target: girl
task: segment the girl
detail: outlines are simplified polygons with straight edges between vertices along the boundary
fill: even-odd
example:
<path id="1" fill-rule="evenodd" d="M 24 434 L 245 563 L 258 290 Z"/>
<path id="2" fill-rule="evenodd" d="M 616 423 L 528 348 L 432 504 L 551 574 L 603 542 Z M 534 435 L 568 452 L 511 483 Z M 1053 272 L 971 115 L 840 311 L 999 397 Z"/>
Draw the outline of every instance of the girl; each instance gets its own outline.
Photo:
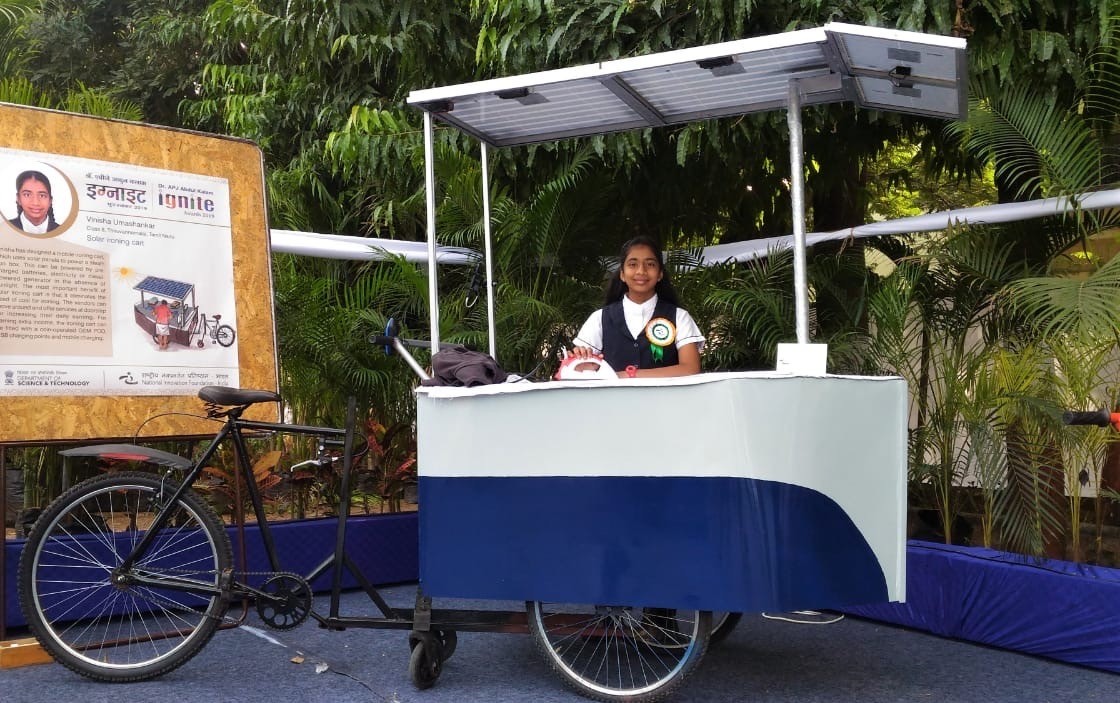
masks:
<path id="1" fill-rule="evenodd" d="M 574 339 L 573 356 L 587 358 L 599 355 L 623 378 L 654 378 L 689 375 L 700 372 L 700 352 L 705 340 L 690 314 L 678 306 L 678 300 L 663 264 L 661 249 L 651 238 L 640 236 L 626 242 L 622 247 L 619 272 L 609 281 L 605 306 L 591 315 Z"/>
<path id="2" fill-rule="evenodd" d="M 15 228 L 31 234 L 45 234 L 57 228 L 58 224 L 55 220 L 53 208 L 53 200 L 50 183 L 46 176 L 38 171 L 25 171 L 16 176 L 17 216 L 7 221 Z"/>

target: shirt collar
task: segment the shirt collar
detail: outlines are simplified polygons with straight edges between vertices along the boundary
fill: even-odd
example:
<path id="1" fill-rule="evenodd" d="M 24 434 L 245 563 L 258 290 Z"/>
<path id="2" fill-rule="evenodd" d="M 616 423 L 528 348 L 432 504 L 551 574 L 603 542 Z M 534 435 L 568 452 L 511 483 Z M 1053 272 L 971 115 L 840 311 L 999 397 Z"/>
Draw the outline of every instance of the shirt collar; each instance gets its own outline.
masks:
<path id="1" fill-rule="evenodd" d="M 22 212 L 20 218 L 23 231 L 30 234 L 46 234 L 50 221 L 49 217 L 45 218 L 40 225 L 35 225 L 30 222 Z"/>
<path id="2" fill-rule="evenodd" d="M 647 314 L 651 314 L 656 307 L 658 300 L 656 292 L 652 297 L 643 303 L 637 303 L 633 301 L 627 296 L 623 294 L 623 302 L 624 312 L 628 309 L 635 310 L 639 310 L 643 313 Z"/>

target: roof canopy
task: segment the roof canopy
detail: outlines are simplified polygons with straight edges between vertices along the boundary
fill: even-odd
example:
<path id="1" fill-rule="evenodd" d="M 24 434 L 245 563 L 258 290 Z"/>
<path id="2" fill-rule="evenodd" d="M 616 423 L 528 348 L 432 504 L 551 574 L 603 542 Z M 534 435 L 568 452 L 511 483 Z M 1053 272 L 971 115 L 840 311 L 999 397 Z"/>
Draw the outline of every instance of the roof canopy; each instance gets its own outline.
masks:
<path id="1" fill-rule="evenodd" d="M 963 39 L 837 23 L 821 27 L 575 67 L 411 92 L 407 102 L 495 147 L 518 145 L 778 109 L 788 106 L 790 81 L 798 80 L 802 105 L 851 101 L 862 107 L 946 118 L 963 118 L 967 111 L 965 43 Z"/>

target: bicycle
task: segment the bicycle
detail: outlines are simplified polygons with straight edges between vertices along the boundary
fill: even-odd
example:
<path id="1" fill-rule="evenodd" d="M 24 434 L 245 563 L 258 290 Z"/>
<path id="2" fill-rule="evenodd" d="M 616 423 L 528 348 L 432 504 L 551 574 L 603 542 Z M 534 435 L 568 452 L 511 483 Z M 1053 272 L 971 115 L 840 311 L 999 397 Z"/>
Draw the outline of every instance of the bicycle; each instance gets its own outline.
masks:
<path id="1" fill-rule="evenodd" d="M 222 315 L 218 314 L 212 315 L 209 321 L 206 315 L 202 313 L 198 329 L 199 338 L 196 344 L 198 348 L 204 348 L 205 338 L 209 337 L 212 343 L 216 343 L 224 347 L 230 347 L 236 339 L 236 333 L 233 327 L 227 324 L 221 324 Z"/>
<path id="2" fill-rule="evenodd" d="M 198 461 L 135 445 L 106 445 L 67 450 L 68 455 L 142 460 L 160 467 L 159 474 L 130 471 L 95 476 L 69 489 L 47 507 L 31 531 L 19 563 L 19 599 L 32 633 L 57 661 L 78 674 L 100 681 L 127 682 L 154 678 L 185 664 L 207 643 L 222 624 L 237 622 L 226 614 L 233 601 L 251 602 L 264 625 L 287 631 L 311 618 L 330 631 L 358 627 L 409 630 L 410 676 L 418 689 L 432 686 L 455 649 L 458 631 L 529 633 L 554 670 L 582 695 L 605 701 L 659 700 L 695 668 L 707 648 L 711 619 L 709 612 L 605 605 L 526 603 L 526 611 L 438 610 L 419 588 L 413 609 L 395 608 L 388 604 L 345 553 L 345 532 L 350 500 L 350 470 L 354 457 L 354 401 L 349 402 L 346 430 L 246 420 L 241 415 L 254 404 L 279 402 L 280 396 L 270 391 L 207 387 L 198 391 L 209 417 L 224 423 Z M 334 552 L 308 575 L 284 571 L 271 535 L 260 492 L 253 481 L 244 432 L 305 434 L 319 438 L 319 464 L 342 461 L 338 530 Z M 225 441 L 231 441 L 258 524 L 270 571 L 252 574 L 236 571 L 230 539 L 215 511 L 190 488 Z M 339 613 L 343 570 L 353 575 L 380 612 L 380 617 L 343 616 Z M 401 339 L 391 329 L 370 339 L 398 352 L 420 376 L 427 376 L 404 346 L 425 344 Z M 329 571 L 332 577 L 329 613 L 316 611 L 310 582 Z M 328 448 L 342 445 L 342 458 L 329 455 Z"/>

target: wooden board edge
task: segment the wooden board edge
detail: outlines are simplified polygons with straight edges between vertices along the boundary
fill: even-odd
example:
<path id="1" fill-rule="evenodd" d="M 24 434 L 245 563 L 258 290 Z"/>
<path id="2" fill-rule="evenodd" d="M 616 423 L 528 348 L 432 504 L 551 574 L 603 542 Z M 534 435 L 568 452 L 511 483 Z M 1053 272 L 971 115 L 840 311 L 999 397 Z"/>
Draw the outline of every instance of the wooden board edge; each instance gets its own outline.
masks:
<path id="1" fill-rule="evenodd" d="M 8 640 L 0 641 L 0 669 L 9 669 L 32 665 L 49 663 L 53 661 L 51 657 L 34 638 L 24 638 L 26 639 Z"/>

